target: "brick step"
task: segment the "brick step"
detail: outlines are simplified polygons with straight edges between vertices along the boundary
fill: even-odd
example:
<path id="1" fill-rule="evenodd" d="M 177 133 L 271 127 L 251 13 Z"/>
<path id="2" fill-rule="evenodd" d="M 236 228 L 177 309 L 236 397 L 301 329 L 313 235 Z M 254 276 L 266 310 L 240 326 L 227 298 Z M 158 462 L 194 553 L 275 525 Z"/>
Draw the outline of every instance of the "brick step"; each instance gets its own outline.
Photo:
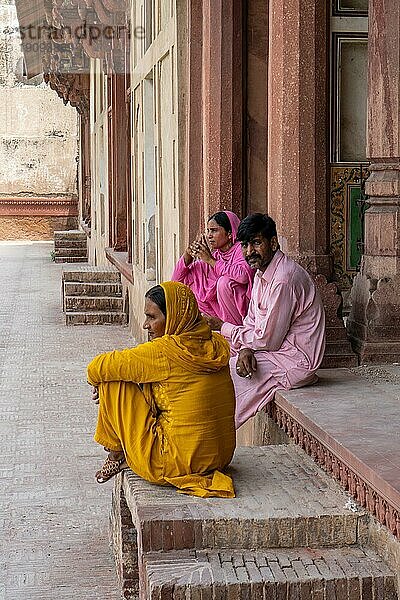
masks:
<path id="1" fill-rule="evenodd" d="M 86 247 L 58 247 L 60 248 L 55 248 L 55 257 L 62 256 L 67 256 L 71 257 L 76 256 L 82 257 L 84 256 L 86 260 L 87 255 L 87 251 Z"/>
<path id="2" fill-rule="evenodd" d="M 66 311 L 65 315 L 66 319 L 66 325 L 104 325 L 108 324 L 113 325 L 124 325 L 126 322 L 126 317 L 125 313 L 119 312 L 72 312 Z"/>
<path id="3" fill-rule="evenodd" d="M 67 256 L 55 256 L 54 261 L 56 263 L 86 263 L 87 259 L 86 255 L 84 256 L 71 256 L 65 255 Z"/>
<path id="4" fill-rule="evenodd" d="M 313 599 L 352 600 L 369 599 L 396 600 L 395 575 L 376 554 L 358 547 L 331 548 L 316 549 L 298 548 L 290 550 L 249 551 L 231 550 L 218 551 L 196 550 L 151 553 L 144 556 L 144 587 L 147 592 L 141 596 L 151 600 L 160 600 L 164 598 L 171 600 L 192 600 L 200 598 L 243 598 L 254 600 L 265 598 L 307 600 Z"/>
<path id="5" fill-rule="evenodd" d="M 132 518 L 133 525 L 141 534 L 142 551 L 196 548 L 271 548 L 341 546 L 359 544 L 359 531 L 367 515 L 363 510 L 351 511 L 346 506 L 349 496 L 300 449 L 292 444 L 256 447 L 237 447 L 231 467 L 237 498 L 207 501 L 191 496 L 177 496 L 176 489 L 151 485 L 128 469 L 119 482 Z M 114 493 L 119 494 L 117 487 Z"/>
<path id="6" fill-rule="evenodd" d="M 74 269 L 63 269 L 62 278 L 62 282 L 75 282 L 88 283 L 95 282 L 102 283 L 100 282 L 109 283 L 120 283 L 121 277 L 119 272 L 115 267 L 109 266 L 96 267 L 89 265 L 83 266 L 85 267 Z"/>
<path id="7" fill-rule="evenodd" d="M 292 444 L 255 447 L 238 447 L 229 470 L 233 476 L 236 493 L 235 499 L 201 498 L 178 495 L 174 488 L 151 485 L 127 469 L 116 477 L 111 514 L 112 542 L 121 590 L 125 599 L 143 598 L 187 600 L 191 598 L 218 599 L 232 598 L 273 599 L 356 600 L 379 599 L 393 600 L 398 597 L 393 594 L 393 574 L 376 558 L 376 563 L 386 574 L 372 582 L 373 565 L 367 564 L 372 555 L 358 549 L 367 545 L 369 516 L 365 511 L 349 503 L 348 495 L 298 447 Z M 287 564 L 283 589 L 263 574 L 264 579 L 250 571 L 256 562 L 251 559 L 243 572 L 237 572 L 245 579 L 223 588 L 231 570 L 210 574 L 211 560 L 197 569 L 192 560 L 204 556 L 194 551 L 206 551 L 213 556 L 228 553 L 238 556 L 256 552 L 265 556 L 279 557 L 293 557 L 293 567 Z M 322 570 L 324 563 L 329 563 L 328 575 L 320 570 L 319 582 L 310 590 L 311 574 L 306 582 L 299 578 L 289 586 L 287 576 L 294 568 L 295 558 L 318 556 Z M 335 552 L 344 558 L 347 550 L 359 557 L 354 562 L 360 570 L 352 582 L 339 571 L 340 577 L 333 577 Z M 145 561 L 159 566 L 164 557 L 167 573 L 161 584 L 154 579 L 152 569 L 148 570 L 149 590 L 146 594 L 146 576 L 142 567 Z M 191 550 L 191 567 L 185 570 L 182 586 L 176 575 L 179 569 L 177 561 Z M 203 590 L 193 587 L 198 582 L 208 584 Z M 218 582 L 210 592 L 210 585 L 213 580 Z M 366 582 L 358 583 L 361 573 Z M 259 594 L 258 584 L 265 586 Z M 376 586 L 375 596 L 370 586 Z M 347 587 L 342 594 L 345 579 Z M 204 572 L 204 581 L 199 575 Z"/>
<path id="8" fill-rule="evenodd" d="M 57 240 L 61 239 L 78 240 L 87 240 L 87 237 L 86 233 L 80 230 L 67 230 L 65 231 L 55 231 L 54 234 L 54 239 Z"/>
<path id="9" fill-rule="evenodd" d="M 65 295 L 65 310 L 73 312 L 89 312 L 93 311 L 98 312 L 104 311 L 109 313 L 114 312 L 121 312 L 123 307 L 123 302 L 122 297 L 98 296 L 69 296 Z"/>
<path id="10" fill-rule="evenodd" d="M 119 283 L 91 282 L 65 282 L 64 289 L 65 296 L 109 296 L 120 297 L 122 294 L 122 285 Z"/>
<path id="11" fill-rule="evenodd" d="M 54 244 L 55 250 L 59 249 L 60 248 L 81 248 L 86 250 L 87 246 L 87 241 L 86 239 L 82 240 L 78 239 L 59 238 L 54 240 Z"/>

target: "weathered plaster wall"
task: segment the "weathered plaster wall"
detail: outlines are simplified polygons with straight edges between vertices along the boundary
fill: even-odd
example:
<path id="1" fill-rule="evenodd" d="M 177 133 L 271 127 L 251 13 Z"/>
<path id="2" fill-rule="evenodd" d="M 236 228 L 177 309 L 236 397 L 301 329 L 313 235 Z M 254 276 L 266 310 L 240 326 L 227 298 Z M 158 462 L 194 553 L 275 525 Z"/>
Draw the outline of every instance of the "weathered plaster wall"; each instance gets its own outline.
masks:
<path id="1" fill-rule="evenodd" d="M 71 107 L 64 107 L 61 101 L 52 90 L 44 88 L 42 83 L 39 87 L 11 88 L 0 88 L 0 192 L 15 195 L 20 193 L 69 195 L 76 194 L 76 164 L 75 157 L 77 153 L 76 134 L 76 111 Z"/>
<path id="2" fill-rule="evenodd" d="M 23 78 L 23 61 L 17 29 L 18 23 L 14 4 L 6 0 L 0 0 L 0 200 L 15 197 L 28 196 L 32 199 L 47 197 L 74 197 L 77 193 L 77 114 L 75 109 L 69 106 L 65 106 L 55 93 L 47 87 L 40 76 L 28 81 Z M 71 217 L 54 216 L 45 214 L 40 217 L 29 215 L 29 207 L 24 218 L 14 215 L 10 205 L 10 215 L 0 216 L 0 239 L 29 238 L 32 232 L 32 239 L 47 239 L 52 237 L 53 228 L 56 223 L 60 223 L 64 229 L 71 221 Z"/>
<path id="3" fill-rule="evenodd" d="M 60 216 L 0 216 L 0 240 L 34 240 L 36 241 L 53 239 L 53 235 L 54 231 L 60 231 L 77 228 L 76 217 Z"/>

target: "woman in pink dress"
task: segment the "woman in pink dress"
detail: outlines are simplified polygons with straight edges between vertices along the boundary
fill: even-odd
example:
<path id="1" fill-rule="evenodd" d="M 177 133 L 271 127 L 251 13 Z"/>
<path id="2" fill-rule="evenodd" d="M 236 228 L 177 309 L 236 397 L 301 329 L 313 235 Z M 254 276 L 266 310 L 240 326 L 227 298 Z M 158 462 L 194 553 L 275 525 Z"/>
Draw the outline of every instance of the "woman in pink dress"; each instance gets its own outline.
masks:
<path id="1" fill-rule="evenodd" d="M 240 243 L 236 241 L 236 233 L 240 220 L 231 210 L 214 213 L 209 219 L 207 225 L 207 235 L 203 235 L 198 239 L 191 243 L 177 263 L 172 276 L 172 280 L 182 282 L 191 288 L 196 297 L 201 312 L 216 316 L 226 322 L 241 325 L 246 314 L 251 294 L 254 272 L 245 261 L 242 252 Z"/>

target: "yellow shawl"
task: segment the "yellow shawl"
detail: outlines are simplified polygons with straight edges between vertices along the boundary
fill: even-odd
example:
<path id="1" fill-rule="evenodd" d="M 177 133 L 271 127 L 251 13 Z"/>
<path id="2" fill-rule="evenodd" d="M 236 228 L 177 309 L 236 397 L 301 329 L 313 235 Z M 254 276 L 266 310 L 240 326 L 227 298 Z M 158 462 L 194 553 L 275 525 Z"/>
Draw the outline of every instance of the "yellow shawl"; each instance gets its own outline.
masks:
<path id="1" fill-rule="evenodd" d="M 194 294 L 186 285 L 178 282 L 170 281 L 160 284 L 165 291 L 167 313 L 165 335 L 160 338 L 156 338 L 153 343 L 158 345 L 162 352 L 182 367 L 192 373 L 209 373 L 217 371 L 228 365 L 230 356 L 229 344 L 221 335 L 212 331 L 200 313 Z"/>

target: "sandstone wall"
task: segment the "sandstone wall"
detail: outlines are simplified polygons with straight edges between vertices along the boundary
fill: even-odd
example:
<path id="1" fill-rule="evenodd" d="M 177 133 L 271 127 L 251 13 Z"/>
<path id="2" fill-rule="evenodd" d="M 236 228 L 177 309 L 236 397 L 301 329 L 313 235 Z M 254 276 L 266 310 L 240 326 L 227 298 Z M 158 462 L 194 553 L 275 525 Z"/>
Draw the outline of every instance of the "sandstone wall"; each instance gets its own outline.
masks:
<path id="1" fill-rule="evenodd" d="M 63 231 L 77 228 L 77 217 L 65 216 L 18 216 L 0 216 L 0 240 L 32 240 L 36 241 L 45 240 L 52 240 L 54 231 Z"/>

